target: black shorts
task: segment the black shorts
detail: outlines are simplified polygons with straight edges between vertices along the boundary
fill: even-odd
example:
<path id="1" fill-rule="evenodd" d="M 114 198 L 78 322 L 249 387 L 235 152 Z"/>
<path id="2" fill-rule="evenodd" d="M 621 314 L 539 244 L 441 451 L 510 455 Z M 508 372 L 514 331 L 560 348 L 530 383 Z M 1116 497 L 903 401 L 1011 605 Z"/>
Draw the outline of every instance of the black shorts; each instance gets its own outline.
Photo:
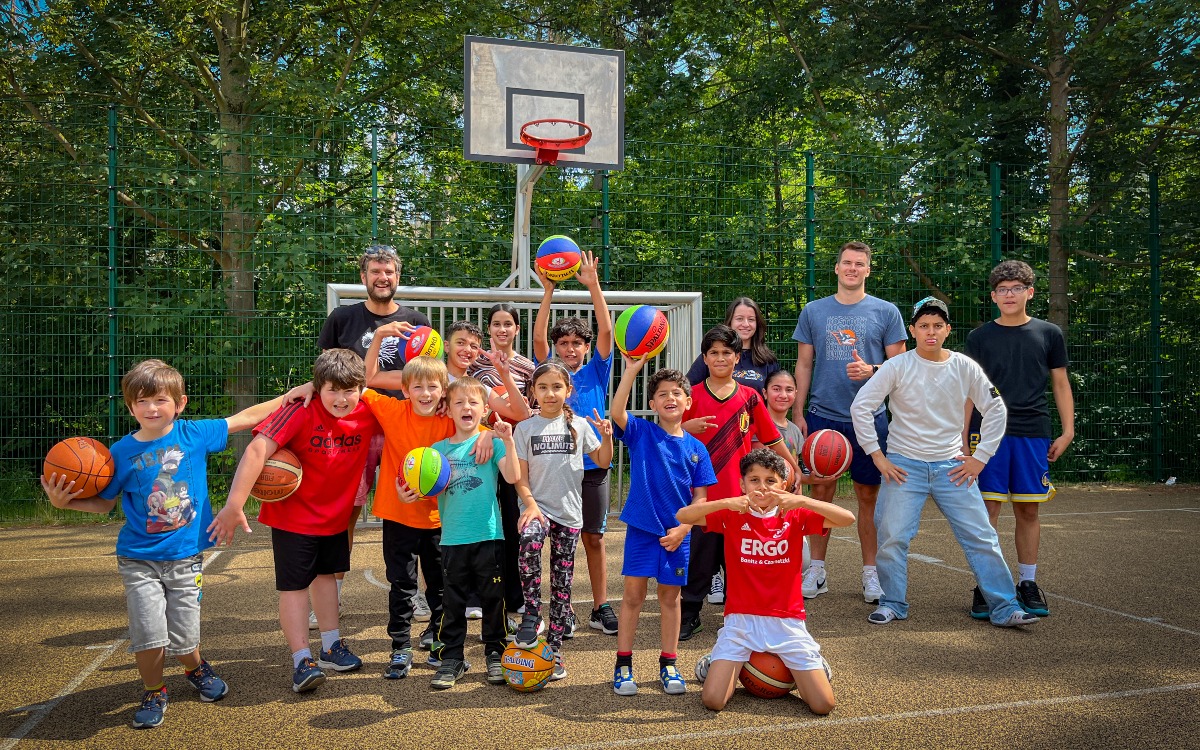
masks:
<path id="1" fill-rule="evenodd" d="M 328 536 L 307 535 L 272 528 L 272 543 L 277 591 L 295 591 L 307 589 L 318 575 L 331 575 L 348 571 L 350 567 L 350 550 L 347 530 Z"/>
<path id="2" fill-rule="evenodd" d="M 608 478 L 609 468 L 594 468 L 585 470 L 582 486 L 583 525 L 581 530 L 585 533 L 602 534 L 606 532 L 610 500 Z"/>

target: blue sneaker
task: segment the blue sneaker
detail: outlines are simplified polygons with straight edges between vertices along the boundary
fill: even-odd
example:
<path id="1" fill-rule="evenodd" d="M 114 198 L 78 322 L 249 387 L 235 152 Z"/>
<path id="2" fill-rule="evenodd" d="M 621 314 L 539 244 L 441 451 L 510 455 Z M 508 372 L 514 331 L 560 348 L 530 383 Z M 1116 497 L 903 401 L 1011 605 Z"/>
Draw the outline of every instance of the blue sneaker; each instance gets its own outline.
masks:
<path id="1" fill-rule="evenodd" d="M 303 660 L 294 672 L 292 689 L 296 694 L 313 690 L 326 680 L 326 675 L 312 658 Z"/>
<path id="2" fill-rule="evenodd" d="M 362 667 L 362 660 L 349 651 L 343 639 L 339 639 L 332 644 L 329 651 L 320 651 L 317 662 L 320 667 L 332 669 L 339 672 L 353 671 Z"/>
<path id="3" fill-rule="evenodd" d="M 638 686 L 633 676 L 631 667 L 625 666 L 617 666 L 614 671 L 613 690 L 617 695 L 628 696 L 636 695 L 638 691 Z"/>
<path id="4" fill-rule="evenodd" d="M 686 693 L 686 683 L 674 664 L 669 664 L 660 668 L 660 679 L 665 693 L 670 694 L 682 694 Z"/>
<path id="5" fill-rule="evenodd" d="M 141 705 L 135 714 L 132 726 L 139 729 L 156 727 L 161 724 L 168 704 L 168 691 L 163 687 L 155 691 L 146 690 L 144 693 Z"/>
<path id="6" fill-rule="evenodd" d="M 390 662 L 383 675 L 387 679 L 400 679 L 406 677 L 409 673 L 413 659 L 412 649 L 398 649 L 392 651 Z"/>
<path id="7" fill-rule="evenodd" d="M 199 666 L 191 672 L 185 672 L 185 676 L 189 683 L 199 691 L 201 700 L 205 702 L 212 702 L 222 699 L 228 692 L 228 686 L 221 678 L 216 675 L 207 661 L 202 660 Z"/>

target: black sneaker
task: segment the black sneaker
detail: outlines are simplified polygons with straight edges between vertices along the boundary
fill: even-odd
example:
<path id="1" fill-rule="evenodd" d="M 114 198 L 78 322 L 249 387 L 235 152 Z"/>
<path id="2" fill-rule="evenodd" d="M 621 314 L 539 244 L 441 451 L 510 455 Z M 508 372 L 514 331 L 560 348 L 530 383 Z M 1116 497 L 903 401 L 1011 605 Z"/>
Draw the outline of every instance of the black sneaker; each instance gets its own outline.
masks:
<path id="1" fill-rule="evenodd" d="M 1017 601 L 1027 613 L 1040 617 L 1045 617 L 1049 615 L 1048 607 L 1038 586 L 1035 581 L 1029 580 L 1017 583 L 1016 590 Z"/>
<path id="2" fill-rule="evenodd" d="M 592 611 L 589 624 L 591 628 L 601 630 L 604 634 L 613 635 L 617 634 L 618 630 L 618 619 L 610 604 L 606 603 Z"/>
<path id="3" fill-rule="evenodd" d="M 419 641 L 419 647 L 424 650 L 431 650 L 436 640 L 434 628 L 430 627 L 421 634 Z"/>
<path id="4" fill-rule="evenodd" d="M 469 663 L 463 660 L 449 659 L 444 659 L 431 681 L 431 687 L 435 689 L 446 689 L 451 688 L 456 684 L 457 680 L 461 678 L 469 668 Z"/>
<path id="5" fill-rule="evenodd" d="M 980 620 L 985 620 L 990 618 L 990 608 L 978 587 L 973 588 L 973 600 L 970 612 L 972 618 Z"/>
<path id="6" fill-rule="evenodd" d="M 681 620 L 679 639 L 681 641 L 687 641 L 696 634 L 703 630 L 703 626 L 698 616 L 685 616 Z"/>
<path id="7" fill-rule="evenodd" d="M 504 684 L 506 681 L 503 670 L 501 654 L 496 653 L 486 654 L 486 681 L 490 684 Z"/>
<path id="8" fill-rule="evenodd" d="M 530 649 L 535 647 L 537 643 L 539 631 L 539 619 L 536 615 L 528 614 L 523 615 L 522 620 L 514 636 L 513 643 L 520 648 Z"/>

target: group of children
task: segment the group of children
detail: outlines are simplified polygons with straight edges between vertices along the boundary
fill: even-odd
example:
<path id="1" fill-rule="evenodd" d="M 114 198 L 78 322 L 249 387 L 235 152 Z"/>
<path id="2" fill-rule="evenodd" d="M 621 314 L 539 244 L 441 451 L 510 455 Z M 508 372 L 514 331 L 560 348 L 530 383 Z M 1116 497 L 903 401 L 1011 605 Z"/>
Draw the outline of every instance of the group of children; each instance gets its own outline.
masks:
<path id="1" fill-rule="evenodd" d="M 392 653 L 383 677 L 405 678 L 414 662 L 412 625 L 420 569 L 432 622 L 416 643 L 429 650 L 433 689 L 451 688 L 470 667 L 464 653 L 468 607 L 480 608 L 487 683 L 504 683 L 501 657 L 506 641 L 533 648 L 543 631 L 554 656 L 553 680 L 567 677 L 562 644 L 576 629 L 571 600 L 576 545 L 583 536 L 593 594 L 590 627 L 618 637 L 612 688 L 619 695 L 637 694 L 632 644 L 651 577 L 657 582 L 661 635 L 659 682 L 668 695 L 687 692 L 676 663 L 678 642 L 700 630 L 699 607 L 722 557 L 726 567 L 725 621 L 712 652 L 697 665 L 704 706 L 719 711 L 731 697 L 741 664 L 756 650 L 777 653 L 792 672 L 802 699 L 817 714 L 834 707 L 829 667 L 805 627 L 801 553 L 805 537 L 854 523 L 851 511 L 794 492 L 800 484 L 830 482 L 804 474 L 797 460 L 801 431 L 787 418 L 797 399 L 796 381 L 784 370 L 767 374 L 761 394 L 732 377 L 742 349 L 738 331 L 721 324 L 705 334 L 700 347 L 707 374 L 695 389 L 680 371 L 660 368 L 646 381 L 645 396 L 654 421 L 631 415 L 628 402 L 647 360 L 624 357 L 624 368 L 607 411 L 604 404 L 612 366 L 612 327 L 591 255 L 585 253 L 579 280 L 592 292 L 598 335 L 582 319 L 567 318 L 547 328 L 554 283 L 543 277 L 545 295 L 535 321 L 535 363 L 516 353 L 517 310 L 501 303 L 489 311 L 490 352 L 484 352 L 482 330 L 463 320 L 446 330 L 446 360 L 416 357 L 397 372 L 379 368 L 380 343 L 412 332 L 408 321 L 378 327 L 364 360 L 348 349 L 327 349 L 314 362 L 312 383 L 224 420 L 178 420 L 187 402 L 180 373 L 156 359 L 140 363 L 122 379 L 123 398 L 140 428 L 112 446 L 117 475 L 98 498 L 83 498 L 58 476 L 42 482 L 55 507 L 106 513 L 120 492 L 127 521 L 116 544 L 129 610 L 131 647 L 146 689 L 133 726 L 157 727 L 167 705 L 163 656 L 177 656 L 203 701 L 219 700 L 229 689 L 200 656 L 198 645 L 202 551 L 251 530 L 242 508 L 267 459 L 281 447 L 297 454 L 306 478 L 291 497 L 261 506 L 259 521 L 271 528 L 280 623 L 293 658 L 292 690 L 308 692 L 326 680 L 326 671 L 352 671 L 363 665 L 339 632 L 338 576 L 350 568 L 349 526 L 372 439 L 383 436 L 381 465 L 372 513 L 381 518 Z M 628 447 L 630 489 L 620 517 L 626 526 L 623 563 L 624 588 L 619 617 L 605 598 L 603 543 L 608 507 L 607 475 L 615 437 Z M 206 491 L 205 456 L 224 449 L 228 433 L 254 427 L 222 511 L 213 518 Z M 436 499 L 418 496 L 401 478 L 401 465 L 410 449 L 433 446 L 451 463 L 450 484 Z M 870 413 L 875 399 L 903 392 L 918 412 L 941 414 L 909 372 L 889 363 L 861 406 Z M 147 498 L 185 483 L 195 520 L 148 531 Z M 965 395 L 989 416 L 981 459 L 995 438 L 994 390 L 970 366 Z M 905 616 L 902 575 L 886 581 L 879 611 L 889 619 Z M 989 584 L 984 592 L 1000 624 L 1019 624 L 1011 598 Z M 941 362 L 942 328 L 918 340 L 918 356 Z M 947 318 L 944 306 L 923 301 L 913 318 L 913 334 L 924 333 L 928 316 Z M 905 469 L 863 444 L 888 480 L 903 481 Z M 549 544 L 549 607 L 542 602 L 542 551 Z M 310 649 L 307 619 L 310 605 L 321 635 L 315 659 Z M 967 479 L 979 468 L 965 460 Z M 381 392 L 398 387 L 404 399 Z"/>

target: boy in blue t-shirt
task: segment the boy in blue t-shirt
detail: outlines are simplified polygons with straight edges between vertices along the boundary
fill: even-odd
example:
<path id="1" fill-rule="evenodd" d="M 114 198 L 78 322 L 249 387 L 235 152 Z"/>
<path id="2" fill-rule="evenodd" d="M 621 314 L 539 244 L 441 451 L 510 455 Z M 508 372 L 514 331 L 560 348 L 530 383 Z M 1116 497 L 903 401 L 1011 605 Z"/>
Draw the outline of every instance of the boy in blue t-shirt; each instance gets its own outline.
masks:
<path id="1" fill-rule="evenodd" d="M 451 463 L 450 482 L 437 499 L 442 528 L 440 538 L 443 572 L 443 613 L 435 637 L 442 644 L 430 653 L 441 663 L 430 685 L 436 689 L 450 689 L 469 667 L 463 656 L 467 625 L 465 611 L 469 595 L 478 594 L 482 615 L 482 627 L 488 683 L 504 684 L 504 676 L 501 662 L 506 636 L 502 571 L 504 535 L 497 496 L 498 474 L 512 485 L 519 479 L 520 468 L 511 425 L 497 417 L 494 434 L 478 429 L 487 412 L 487 389 L 475 378 L 462 377 L 449 384 L 446 393 L 447 410 L 456 428 L 455 435 L 432 445 Z M 473 450 L 479 440 L 493 440 L 494 450 L 490 461 L 477 465 Z"/>
<path id="2" fill-rule="evenodd" d="M 126 521 L 116 543 L 117 567 L 124 583 L 129 620 L 130 647 L 145 687 L 142 701 L 132 720 L 134 728 L 152 728 L 161 724 L 168 700 L 164 679 L 164 656 L 175 656 L 184 667 L 186 677 L 205 703 L 219 700 L 227 694 L 228 686 L 199 654 L 202 551 L 212 546 L 205 532 L 213 517 L 208 495 L 206 472 L 206 455 L 225 450 L 229 433 L 251 428 L 282 405 L 286 396 L 255 406 L 226 419 L 178 420 L 187 403 L 182 374 L 158 359 L 139 362 L 122 379 L 123 400 L 140 427 L 111 446 L 114 469 L 113 480 L 94 497 L 85 498 L 57 473 L 40 481 L 54 507 L 85 512 L 109 514 L 120 492 Z"/>
<path id="3" fill-rule="evenodd" d="M 635 695 L 638 687 L 632 673 L 632 652 L 637 623 L 647 591 L 649 578 L 656 578 L 661 621 L 660 679 L 666 694 L 683 694 L 687 686 L 675 666 L 681 618 L 681 588 L 687 581 L 690 525 L 677 522 L 676 513 L 687 505 L 706 501 L 707 487 L 718 483 L 707 449 L 700 440 L 683 430 L 683 415 L 691 405 L 690 385 L 684 373 L 671 369 L 657 370 L 648 381 L 649 406 L 658 417 L 658 425 L 630 414 L 625 410 L 634 382 L 647 359 L 624 357 L 626 367 L 612 401 L 611 416 L 615 435 L 629 446 L 630 491 L 620 519 L 627 524 L 623 565 L 624 585 L 613 688 L 618 695 Z"/>
<path id="4" fill-rule="evenodd" d="M 576 415 L 591 415 L 595 411 L 603 419 L 606 414 L 606 400 L 612 367 L 613 330 L 611 317 L 600 286 L 595 258 L 591 252 L 583 251 L 576 279 L 589 290 L 596 320 L 595 354 L 584 363 L 593 339 L 590 325 L 577 317 L 562 318 L 547 332 L 551 299 L 556 285 L 535 265 L 544 288 L 544 295 L 535 318 L 533 338 L 535 362 L 542 363 L 549 357 L 552 343 L 555 355 L 565 363 L 571 374 L 573 391 L 568 403 Z M 603 536 L 606 530 L 609 505 L 608 467 L 598 467 L 586 454 L 584 458 L 582 543 L 584 547 L 593 597 L 593 606 L 589 621 L 589 626 L 610 635 L 618 633 L 618 619 L 607 599 L 607 570 Z M 573 622 L 567 632 L 573 632 Z"/>

